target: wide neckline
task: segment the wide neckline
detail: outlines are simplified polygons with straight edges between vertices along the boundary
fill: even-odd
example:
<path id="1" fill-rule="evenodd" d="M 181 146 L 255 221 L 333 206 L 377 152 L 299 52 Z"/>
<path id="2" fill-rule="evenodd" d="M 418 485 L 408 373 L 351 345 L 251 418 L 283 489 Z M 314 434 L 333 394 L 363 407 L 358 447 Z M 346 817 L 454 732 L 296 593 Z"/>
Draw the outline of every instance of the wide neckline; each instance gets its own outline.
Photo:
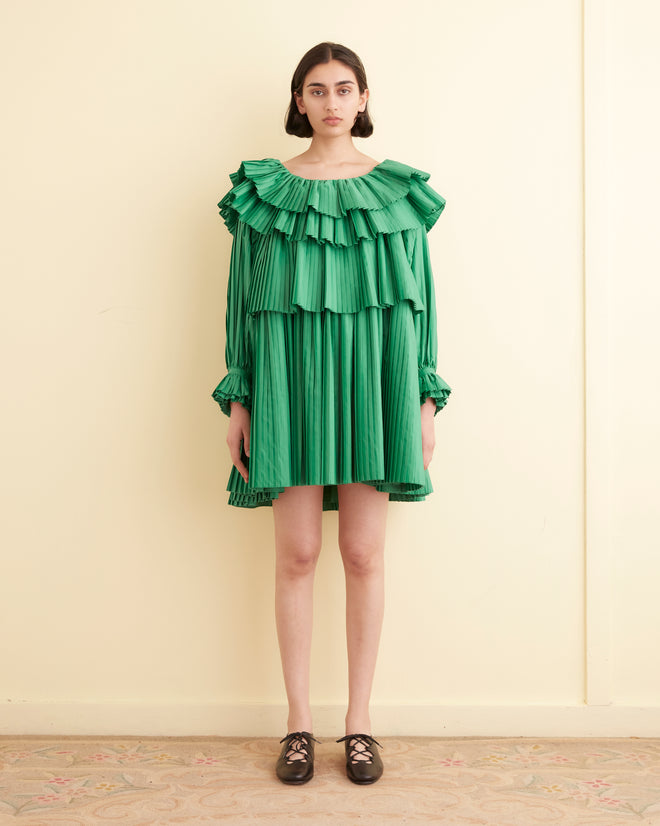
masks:
<path id="1" fill-rule="evenodd" d="M 287 174 L 296 179 L 303 181 L 332 182 L 356 180 L 362 179 L 367 177 L 377 170 L 388 161 L 384 160 L 378 163 L 368 172 L 361 175 L 348 177 L 324 179 L 310 178 L 303 177 L 292 172 L 286 167 L 282 161 L 272 158 Z"/>

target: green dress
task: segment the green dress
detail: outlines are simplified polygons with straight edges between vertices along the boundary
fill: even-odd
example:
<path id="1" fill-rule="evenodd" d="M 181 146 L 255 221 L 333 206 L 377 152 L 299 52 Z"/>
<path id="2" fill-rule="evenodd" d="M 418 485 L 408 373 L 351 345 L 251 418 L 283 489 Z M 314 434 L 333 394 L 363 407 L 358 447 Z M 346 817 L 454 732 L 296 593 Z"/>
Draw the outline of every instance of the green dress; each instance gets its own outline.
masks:
<path id="1" fill-rule="evenodd" d="M 278 159 L 244 161 L 231 177 L 232 187 L 217 206 L 233 238 L 227 297 L 225 356 L 228 372 L 211 394 L 228 416 L 232 400 L 242 403 L 251 413 L 249 484 L 233 466 L 227 487 L 230 505 L 245 507 L 269 506 L 287 486 L 324 485 L 323 510 L 337 510 L 337 485 L 362 481 L 388 493 L 390 500 L 420 501 L 433 490 L 422 456 L 420 403 L 432 396 L 439 411 L 446 403 L 451 389 L 436 373 L 436 300 L 426 235 L 445 207 L 445 200 L 428 185 L 429 174 L 389 159 L 360 177 L 314 181 L 294 175 Z"/>

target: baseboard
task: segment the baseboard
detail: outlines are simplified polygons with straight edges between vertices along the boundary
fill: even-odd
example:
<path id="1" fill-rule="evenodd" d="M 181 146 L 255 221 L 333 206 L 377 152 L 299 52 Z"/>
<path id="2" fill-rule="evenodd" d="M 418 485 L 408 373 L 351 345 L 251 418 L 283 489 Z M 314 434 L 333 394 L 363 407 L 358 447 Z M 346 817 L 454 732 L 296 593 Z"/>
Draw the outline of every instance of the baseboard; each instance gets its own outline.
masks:
<path id="1" fill-rule="evenodd" d="M 286 722 L 286 707 L 275 704 L 257 704 L 117 702 L 12 702 L 0 703 L 0 735 L 149 736 L 282 736 Z M 373 731 L 382 736 L 489 737 L 660 737 L 660 707 L 589 706 L 446 706 L 374 705 L 372 711 Z M 315 733 L 321 737 L 341 736 L 345 707 L 325 705 L 313 707 Z"/>

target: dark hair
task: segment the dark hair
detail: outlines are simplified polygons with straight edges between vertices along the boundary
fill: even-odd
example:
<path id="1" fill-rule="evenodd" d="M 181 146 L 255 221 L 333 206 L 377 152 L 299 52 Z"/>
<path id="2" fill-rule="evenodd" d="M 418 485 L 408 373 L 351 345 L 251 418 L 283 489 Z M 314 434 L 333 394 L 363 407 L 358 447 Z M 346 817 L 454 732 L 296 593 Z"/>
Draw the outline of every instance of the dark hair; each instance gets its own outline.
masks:
<path id="1" fill-rule="evenodd" d="M 291 97 L 285 121 L 285 129 L 287 133 L 303 138 L 312 137 L 313 131 L 306 114 L 301 114 L 298 110 L 296 103 L 295 94 L 302 95 L 302 88 L 306 76 L 315 66 L 328 63 L 333 60 L 339 61 L 352 70 L 356 78 L 360 94 L 368 88 L 365 69 L 358 55 L 346 47 L 337 43 L 323 42 L 310 49 L 300 61 L 293 75 L 291 83 Z M 366 105 L 364 112 L 359 113 L 351 130 L 351 135 L 358 137 L 369 137 L 373 132 L 373 125 Z"/>

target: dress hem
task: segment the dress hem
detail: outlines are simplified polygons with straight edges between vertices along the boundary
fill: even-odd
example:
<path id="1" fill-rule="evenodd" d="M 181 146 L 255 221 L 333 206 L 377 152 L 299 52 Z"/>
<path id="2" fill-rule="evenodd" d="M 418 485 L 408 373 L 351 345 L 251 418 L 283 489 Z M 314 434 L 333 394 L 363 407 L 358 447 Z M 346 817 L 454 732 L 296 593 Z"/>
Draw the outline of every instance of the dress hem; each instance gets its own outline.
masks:
<path id="1" fill-rule="evenodd" d="M 387 482 L 383 480 L 354 480 L 342 483 L 313 483 L 306 485 L 296 485 L 291 487 L 305 487 L 323 485 L 323 511 L 339 510 L 337 488 L 342 484 L 354 484 L 358 483 L 370 485 L 378 490 L 389 494 L 389 501 L 411 502 L 424 501 L 433 491 L 428 471 L 424 471 L 426 479 L 424 483 L 399 482 Z M 235 507 L 251 509 L 258 507 L 271 507 L 274 499 L 290 486 L 256 488 L 252 489 L 245 482 L 234 466 L 226 489 L 230 494 L 228 504 Z"/>

